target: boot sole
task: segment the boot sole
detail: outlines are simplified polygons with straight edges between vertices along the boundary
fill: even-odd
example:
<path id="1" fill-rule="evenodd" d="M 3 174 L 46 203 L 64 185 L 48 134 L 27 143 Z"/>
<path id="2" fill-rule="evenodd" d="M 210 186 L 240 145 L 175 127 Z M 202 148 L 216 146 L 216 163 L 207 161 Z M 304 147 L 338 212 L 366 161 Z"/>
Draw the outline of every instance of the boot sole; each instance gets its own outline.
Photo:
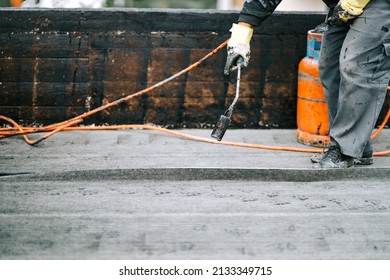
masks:
<path id="1" fill-rule="evenodd" d="M 355 165 L 372 165 L 373 163 L 373 157 L 369 157 L 371 158 L 367 158 L 355 159 L 354 162 Z"/>
<path id="2" fill-rule="evenodd" d="M 354 161 L 354 165 L 372 165 L 373 163 L 373 157 L 369 157 L 371 158 L 367 158 L 355 159 Z M 320 159 L 318 158 L 310 158 L 311 162 L 314 163 L 319 163 L 320 161 Z"/>

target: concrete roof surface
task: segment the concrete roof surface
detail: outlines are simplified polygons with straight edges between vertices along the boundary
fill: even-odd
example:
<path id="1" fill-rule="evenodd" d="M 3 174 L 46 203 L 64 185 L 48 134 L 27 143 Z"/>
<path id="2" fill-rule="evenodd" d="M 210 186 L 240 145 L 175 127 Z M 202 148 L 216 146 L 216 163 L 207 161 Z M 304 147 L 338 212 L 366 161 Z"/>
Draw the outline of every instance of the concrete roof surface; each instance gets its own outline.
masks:
<path id="1" fill-rule="evenodd" d="M 154 131 L 136 130 L 115 131 L 79 131 L 59 133 L 34 147 L 28 145 L 20 138 L 7 138 L 0 141 L 0 259 L 390 259 L 390 157 L 375 157 L 373 165 L 342 170 L 315 170 L 309 159 L 312 154 L 232 147 L 191 141 Z M 239 130 L 229 129 L 223 140 L 269 145 L 306 147 L 296 141 L 294 130 Z M 390 149 L 390 130 L 386 129 L 374 141 L 374 151 Z M 211 130 L 179 130 L 185 133 L 209 138 Z"/>
<path id="2" fill-rule="evenodd" d="M 248 169 L 305 170 L 309 172 L 314 168 L 310 160 L 312 153 L 304 153 L 255 149 L 212 144 L 189 140 L 155 131 L 139 130 L 119 130 L 117 131 L 73 131 L 61 132 L 34 146 L 27 145 L 22 138 L 7 138 L 0 141 L 1 152 L 0 173 L 54 173 L 71 171 L 157 169 L 225 169 L 229 168 L 240 169 Z M 224 141 L 239 142 L 279 147 L 317 148 L 303 145 L 297 142 L 294 130 L 283 130 L 229 129 L 224 136 Z M 375 157 L 373 166 L 356 166 L 360 173 L 368 173 L 374 170 L 390 168 L 390 156 Z M 390 130 L 386 129 L 373 141 L 374 151 L 390 150 Z M 203 129 L 195 130 L 191 129 L 175 130 L 187 134 L 211 139 L 210 134 L 211 130 Z M 30 138 L 39 138 L 36 134 Z"/>

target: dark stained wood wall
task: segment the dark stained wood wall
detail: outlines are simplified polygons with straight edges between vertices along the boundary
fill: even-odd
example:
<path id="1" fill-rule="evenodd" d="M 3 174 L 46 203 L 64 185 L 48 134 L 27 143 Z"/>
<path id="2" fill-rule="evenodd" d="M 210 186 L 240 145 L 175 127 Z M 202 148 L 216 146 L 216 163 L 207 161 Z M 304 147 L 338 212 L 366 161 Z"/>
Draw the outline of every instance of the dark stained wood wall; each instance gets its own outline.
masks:
<path id="1" fill-rule="evenodd" d="M 230 25 L 237 20 L 238 13 L 221 11 L 116 9 L 86 10 L 0 9 L 0 113 L 26 124 L 48 124 L 67 119 L 152 85 L 174 74 L 202 57 L 229 38 Z M 242 72 L 241 95 L 232 119 L 234 127 L 269 127 L 292 128 L 296 126 L 296 90 L 298 63 L 306 53 L 306 32 L 323 21 L 324 14 L 290 13 L 276 13 L 264 22 L 255 32 L 252 43 L 252 55 L 250 67 Z M 226 54 L 223 50 L 196 69 L 163 87 L 130 102 L 95 115 L 85 120 L 87 124 L 153 123 L 170 127 L 207 127 L 214 124 L 233 99 L 235 90 L 235 77 L 224 77 L 223 70 Z"/>

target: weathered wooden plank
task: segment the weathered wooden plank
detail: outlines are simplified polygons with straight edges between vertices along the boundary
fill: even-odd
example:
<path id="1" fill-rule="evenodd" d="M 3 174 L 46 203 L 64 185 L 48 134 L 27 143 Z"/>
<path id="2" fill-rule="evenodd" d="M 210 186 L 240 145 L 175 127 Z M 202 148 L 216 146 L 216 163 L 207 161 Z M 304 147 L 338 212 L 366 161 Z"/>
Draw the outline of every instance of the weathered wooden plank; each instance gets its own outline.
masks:
<path id="1" fill-rule="evenodd" d="M 3 114 L 15 120 L 25 124 L 40 124 L 47 125 L 63 121 L 67 119 L 72 118 L 85 112 L 89 109 L 85 107 L 83 107 L 43 106 L 3 106 L 1 108 Z M 88 119 L 84 123 L 86 124 L 91 123 Z"/>
<path id="2" fill-rule="evenodd" d="M 216 123 L 222 113 L 223 114 L 226 109 L 224 106 L 225 101 L 224 96 L 225 89 L 216 84 L 209 82 L 201 83 L 203 82 L 192 83 L 190 82 L 186 84 L 186 95 L 184 101 L 184 110 L 185 114 L 183 119 L 187 126 L 191 126 L 191 124 L 201 124 L 203 125 L 209 123 L 213 124 Z"/>
<path id="3" fill-rule="evenodd" d="M 152 32 L 150 36 L 150 43 L 151 47 L 156 48 L 179 48 L 187 50 L 198 49 L 205 49 L 212 50 L 230 37 L 229 34 L 220 34 L 216 32 L 211 31 L 207 32 L 169 32 L 162 31 L 158 32 Z"/>
<path id="4" fill-rule="evenodd" d="M 96 89 L 96 90 L 100 90 L 100 94 L 102 92 L 102 88 L 97 89 L 97 85 L 101 85 L 104 79 L 105 70 L 105 65 L 107 57 L 107 51 L 106 49 L 100 50 L 91 49 L 88 59 L 89 63 L 88 74 L 88 79 L 91 83 L 95 85 Z"/>
<path id="5" fill-rule="evenodd" d="M 260 127 L 274 127 L 278 128 L 295 127 L 295 119 L 290 118 L 286 118 L 287 115 L 296 115 L 296 101 L 292 99 L 287 100 L 280 98 L 260 98 L 261 105 L 260 122 Z M 270 89 L 273 93 L 277 93 L 279 89 L 285 91 L 288 87 L 286 84 L 285 88 L 281 88 L 281 87 Z"/>
<path id="6" fill-rule="evenodd" d="M 16 11 L 16 9 L 0 9 L 0 31 L 7 33 L 18 32 L 49 31 L 56 30 L 60 32 L 63 31 L 69 31 L 73 32 L 79 29 L 81 20 L 83 19 L 83 11 L 74 11 L 64 12 L 64 10 L 57 10 L 53 13 L 50 13 L 50 10 L 40 9 L 21 9 Z"/>
<path id="7" fill-rule="evenodd" d="M 142 50 L 124 49 L 107 49 L 107 55 L 104 69 L 100 69 L 104 71 L 104 81 L 126 81 L 130 83 L 141 83 L 146 82 L 148 56 L 147 52 Z"/>
<path id="8" fill-rule="evenodd" d="M 154 91 L 153 93 L 147 95 L 147 99 L 145 101 L 146 108 L 145 113 L 145 119 L 144 119 L 146 123 L 152 123 L 162 125 L 174 125 L 182 122 L 181 118 L 183 114 L 183 92 L 185 84 L 181 82 L 172 82 L 172 83 Z"/>
<path id="9" fill-rule="evenodd" d="M 89 47 L 89 39 L 88 35 L 75 32 L 58 33 L 54 31 L 50 32 L 29 32 L 6 34 L 0 34 L 0 58 L 6 58 L 10 57 L 15 58 L 84 58 L 88 57 Z"/>
<path id="10" fill-rule="evenodd" d="M 260 103 L 261 89 L 261 83 L 245 82 L 241 82 L 240 89 L 240 96 L 234 109 L 234 112 L 231 118 L 233 127 L 234 126 L 242 127 L 241 126 L 257 127 L 260 121 L 260 112 L 262 108 Z M 233 101 L 235 97 L 236 91 L 236 85 L 233 83 L 229 84 L 229 85 L 224 107 L 227 109 Z"/>
<path id="11" fill-rule="evenodd" d="M 115 30 L 131 30 L 140 33 L 155 31 L 178 32 L 202 32 L 206 31 L 219 32 L 227 34 L 233 22 L 237 22 L 239 12 L 211 10 L 190 10 L 160 9 L 146 10 L 148 9 L 74 9 L 65 13 L 60 9 L 2 9 L 0 12 L 0 31 L 7 33 L 14 32 L 36 30 L 42 31 L 55 30 L 60 32 L 67 31 L 76 31 L 83 30 L 87 32 L 103 32 Z M 276 12 L 267 21 L 267 23 L 258 28 L 258 32 L 275 34 L 280 33 L 305 33 L 323 21 L 325 16 L 324 13 L 290 13 Z M 57 18 L 61 18 L 60 22 Z"/>
<path id="12" fill-rule="evenodd" d="M 97 119 L 99 124 L 100 123 L 125 124 L 142 123 L 144 122 L 144 112 L 146 107 L 144 103 L 145 97 L 139 97 L 123 103 L 118 106 L 113 107 L 102 112 L 98 114 Z M 104 105 L 126 96 L 133 94 L 145 88 L 145 84 L 138 82 L 124 82 L 122 81 L 112 82 L 106 81 L 108 82 L 104 82 L 104 94 L 102 102 L 102 105 Z"/>
<path id="13" fill-rule="evenodd" d="M 0 58 L 0 76 L 2 82 L 46 82 L 61 83 L 59 82 L 68 83 L 79 83 L 88 82 L 88 59 L 81 58 L 83 59 L 40 58 Z"/>
<path id="14" fill-rule="evenodd" d="M 97 31 L 89 34 L 91 48 L 94 50 L 119 49 L 134 49 L 132 50 L 141 49 L 149 49 L 151 46 L 150 41 L 151 35 L 143 33 L 138 33 L 131 30 L 109 30 L 111 31 L 103 32 Z"/>
<path id="15" fill-rule="evenodd" d="M 32 91 L 33 83 L 25 83 L 5 82 L 0 82 L 0 108 L 4 106 L 32 106 Z"/>
<path id="16" fill-rule="evenodd" d="M 181 49 L 174 49 L 170 48 L 156 49 L 154 48 L 150 50 L 150 58 L 148 67 L 147 72 L 147 78 L 150 86 L 151 85 L 167 78 L 177 73 L 188 66 L 188 51 Z M 177 78 L 174 82 L 183 82 L 185 79 L 185 75 Z"/>
<path id="17" fill-rule="evenodd" d="M 173 125 L 180 123 L 183 113 L 183 103 L 186 75 L 182 75 L 173 81 L 147 95 L 146 102 L 145 121 L 148 122 L 158 124 Z M 186 50 L 174 48 L 164 48 L 160 49 L 152 48 L 150 54 L 150 58 L 147 73 L 148 87 L 149 87 L 177 73 L 186 67 L 188 63 L 188 53 Z"/>
<path id="18" fill-rule="evenodd" d="M 218 55 L 211 58 L 207 61 L 202 64 L 197 68 L 189 72 L 187 80 L 189 82 L 195 81 L 198 82 L 221 82 L 222 84 L 227 81 L 227 77 L 223 75 L 223 70 L 225 63 L 226 57 L 223 53 L 219 53 Z M 208 50 L 202 49 L 194 49 L 190 51 L 189 60 L 192 64 L 197 61 L 212 51 L 212 49 Z"/>
<path id="19" fill-rule="evenodd" d="M 1 92 L 0 94 L 1 98 L 0 102 L 1 106 L 79 106 L 85 106 L 89 93 L 89 85 L 85 83 L 68 84 L 62 83 L 52 83 L 40 82 L 36 83 L 26 82 L 19 83 L 11 82 L 3 82 L 0 86 Z"/>

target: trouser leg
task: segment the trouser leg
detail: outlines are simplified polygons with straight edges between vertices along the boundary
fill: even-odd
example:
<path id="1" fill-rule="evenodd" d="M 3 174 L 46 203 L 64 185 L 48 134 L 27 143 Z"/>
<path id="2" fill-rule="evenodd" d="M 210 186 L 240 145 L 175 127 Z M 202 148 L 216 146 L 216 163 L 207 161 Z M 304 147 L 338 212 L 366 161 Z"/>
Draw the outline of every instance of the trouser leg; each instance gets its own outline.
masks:
<path id="1" fill-rule="evenodd" d="M 329 127 L 330 127 L 337 112 L 339 92 L 340 78 L 339 58 L 342 46 L 344 42 L 346 36 L 350 26 L 344 25 L 346 26 L 332 28 L 326 32 L 323 36 L 319 60 L 319 68 L 321 80 L 323 87 L 328 106 L 329 122 Z"/>
<path id="2" fill-rule="evenodd" d="M 324 86 L 328 92 L 327 99 L 330 110 L 330 137 L 339 144 L 342 153 L 357 158 L 361 157 L 364 149 L 376 122 L 384 101 L 390 76 L 390 2 L 386 0 L 377 0 L 371 2 L 366 8 L 364 13 L 352 23 L 346 35 L 339 54 L 339 66 L 340 78 L 338 96 L 336 86 L 331 84 L 326 75 L 330 69 L 321 72 L 325 77 Z M 330 34 L 331 30 L 325 34 L 325 38 Z M 325 63 L 321 68 L 327 67 Z M 320 63 L 325 61 L 321 58 Z"/>

